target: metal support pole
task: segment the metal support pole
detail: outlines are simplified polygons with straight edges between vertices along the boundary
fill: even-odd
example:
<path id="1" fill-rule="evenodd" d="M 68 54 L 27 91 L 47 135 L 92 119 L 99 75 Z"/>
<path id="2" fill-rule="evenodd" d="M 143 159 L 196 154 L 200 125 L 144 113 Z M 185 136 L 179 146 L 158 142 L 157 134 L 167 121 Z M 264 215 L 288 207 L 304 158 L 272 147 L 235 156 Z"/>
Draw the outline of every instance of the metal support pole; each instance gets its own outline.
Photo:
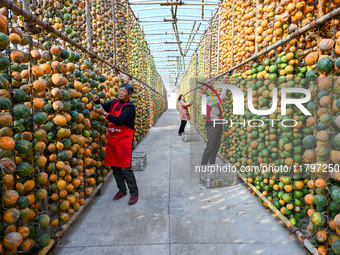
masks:
<path id="1" fill-rule="evenodd" d="M 192 34 L 194 29 L 196 25 L 196 21 L 195 21 L 192 28 L 189 36 L 188 41 L 185 47 L 184 51 L 184 55 L 185 55 L 187 47 L 188 47 Z"/>
<path id="2" fill-rule="evenodd" d="M 129 45 L 130 37 L 130 32 L 129 34 L 130 30 L 129 28 L 130 26 L 130 19 L 129 14 L 130 10 L 127 6 L 127 15 L 126 13 L 127 17 L 127 55 L 128 63 L 128 67 L 127 69 L 130 74 L 130 43 Z"/>
<path id="3" fill-rule="evenodd" d="M 208 64 L 209 62 L 208 75 L 209 80 L 211 76 L 212 64 L 211 57 L 212 59 L 212 35 L 210 32 L 209 45 L 209 60 Z"/>
<path id="4" fill-rule="evenodd" d="M 258 26 L 258 4 L 259 6 L 258 0 L 256 0 L 256 12 L 255 27 L 255 54 L 259 53 L 258 52 L 258 44 L 256 40 L 257 40 L 258 34 L 257 30 Z"/>
<path id="5" fill-rule="evenodd" d="M 131 13 L 137 22 L 138 20 L 139 22 L 139 17 L 136 17 L 136 16 L 131 7 L 130 8 L 130 3 L 128 3 L 128 8 L 129 8 Z M 138 14 L 137 13 L 137 15 L 138 15 Z"/>
<path id="6" fill-rule="evenodd" d="M 177 16 L 178 5 L 175 5 L 175 11 L 174 14 L 176 18 Z M 175 1 L 178 2 L 178 0 Z M 168 2 L 168 1 L 167 0 L 167 2 Z"/>
<path id="7" fill-rule="evenodd" d="M 173 32 L 166 32 L 162 33 L 145 33 L 146 36 L 151 36 L 156 35 L 154 36 L 158 35 L 156 36 L 161 35 L 172 35 L 176 33 Z M 189 35 L 192 33 L 182 32 L 177 33 L 180 35 Z M 197 34 L 204 34 L 202 33 L 194 33 Z"/>
<path id="8" fill-rule="evenodd" d="M 47 198 L 44 198 L 41 202 L 41 208 L 43 213 L 48 214 L 48 205 Z M 30 11 L 30 1 L 28 0 L 24 0 L 23 3 L 23 9 L 28 12 Z M 33 76 L 31 71 L 32 65 L 32 58 L 30 54 L 29 69 L 30 73 L 29 78 L 29 83 L 31 86 L 32 78 Z M 29 35 L 30 31 L 29 28 L 29 24 L 28 20 L 25 20 L 24 26 L 24 30 L 27 35 Z M 28 36 L 29 44 L 28 43 L 29 49 L 29 53 L 33 48 L 33 41 L 31 36 Z M 37 92 L 35 92 L 32 88 L 32 92 L 31 97 L 37 97 Z M 45 231 L 42 231 L 50 234 L 50 227 L 49 225 Z M 38 167 L 40 172 L 45 172 L 44 167 Z M 34 124 L 33 126 L 33 130 L 34 132 L 37 128 L 37 124 Z M 35 114 L 36 110 L 33 108 L 32 114 Z"/>
<path id="9" fill-rule="evenodd" d="M 220 32 L 221 28 L 221 5 L 218 10 L 218 41 L 217 58 L 217 76 L 219 73 L 220 57 L 220 38 L 221 30 Z"/>
<path id="10" fill-rule="evenodd" d="M 133 5 L 158 5 L 158 4 L 162 6 L 166 6 L 185 5 L 213 5 L 215 6 L 219 4 L 213 3 L 204 3 L 204 1 L 202 0 L 202 3 L 193 3 L 175 2 L 132 2 L 128 4 Z"/>
<path id="11" fill-rule="evenodd" d="M 235 25 L 234 24 L 235 8 L 235 0 L 233 0 L 232 9 L 232 39 L 231 54 L 231 67 L 233 67 L 234 63 L 234 52 L 233 54 L 234 48 L 234 29 Z"/>
<path id="12" fill-rule="evenodd" d="M 203 42 L 204 40 L 203 49 L 203 73 L 202 78 L 205 78 L 205 74 L 206 60 L 205 61 L 206 55 L 205 47 L 206 43 L 206 39 L 204 35 Z"/>
<path id="13" fill-rule="evenodd" d="M 30 11 L 29 4 L 30 6 L 30 1 L 28 0 L 24 0 L 23 3 L 23 9 L 29 12 Z M 29 22 L 25 20 L 24 25 L 24 29 L 27 34 L 29 33 Z"/>
<path id="14" fill-rule="evenodd" d="M 116 39 L 116 13 L 115 4 L 115 0 L 112 0 L 112 7 L 113 23 L 113 32 L 114 44 L 113 48 L 114 52 L 113 51 L 114 57 L 114 65 L 117 66 L 117 56 Z"/>
<path id="15" fill-rule="evenodd" d="M 198 49 L 198 60 L 199 60 L 198 65 L 198 69 L 197 72 L 200 79 L 201 77 L 201 73 L 202 59 L 200 56 L 201 55 L 201 51 L 202 50 Z"/>
<path id="16" fill-rule="evenodd" d="M 196 55 L 195 60 L 195 64 L 194 62 L 195 66 L 195 83 L 194 87 L 196 88 L 197 86 L 197 78 L 198 60 L 197 62 L 198 57 L 197 53 L 193 53 Z M 194 103 L 194 121 L 195 125 L 197 125 L 196 120 L 196 101 L 197 95 L 196 90 L 195 88 L 194 90 L 194 100 L 195 98 Z"/>
<path id="17" fill-rule="evenodd" d="M 27 35 L 28 35 L 29 43 L 29 51 L 31 51 L 32 50 L 34 45 L 33 42 L 32 38 L 29 34 L 29 24 L 28 20 L 25 19 L 24 26 L 24 30 Z M 27 11 L 28 13 L 30 10 L 30 0 L 24 0 L 23 3 L 23 9 Z M 29 79 L 33 78 L 32 77 L 31 68 L 32 58 L 30 54 L 30 60 L 28 64 L 29 67 L 30 75 Z"/>
<path id="18" fill-rule="evenodd" d="M 91 22 L 90 5 L 90 1 L 88 0 L 86 0 L 85 10 L 86 14 L 86 25 L 87 41 L 87 46 L 90 51 L 92 51 L 92 41 L 91 26 Z"/>
<path id="19" fill-rule="evenodd" d="M 190 41 L 166 41 L 162 42 L 152 42 L 147 44 L 152 45 L 167 44 L 175 44 L 190 43 L 199 43 L 198 41 L 194 42 Z"/>
<path id="20" fill-rule="evenodd" d="M 149 53 L 149 84 L 151 84 L 151 56 Z"/>
<path id="21" fill-rule="evenodd" d="M 194 35 L 193 36 L 192 40 L 191 40 L 189 45 L 185 52 L 183 57 L 185 57 L 187 54 L 191 45 L 192 44 L 195 37 L 201 25 L 201 23 L 199 23 L 199 24 Z"/>
<path id="22" fill-rule="evenodd" d="M 185 60 L 183 55 L 181 59 L 183 61 L 180 63 L 183 63 L 183 71 L 185 71 Z"/>

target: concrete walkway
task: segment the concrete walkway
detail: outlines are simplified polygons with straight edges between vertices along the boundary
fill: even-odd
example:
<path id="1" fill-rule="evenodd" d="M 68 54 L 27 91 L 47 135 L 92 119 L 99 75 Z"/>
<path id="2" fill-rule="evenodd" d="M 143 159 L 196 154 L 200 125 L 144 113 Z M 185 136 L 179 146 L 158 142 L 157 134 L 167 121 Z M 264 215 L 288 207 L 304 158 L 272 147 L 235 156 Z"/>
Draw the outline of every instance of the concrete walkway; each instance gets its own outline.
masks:
<path id="1" fill-rule="evenodd" d="M 197 159 L 201 157 L 205 144 L 201 142 L 191 143 L 182 142 L 177 133 L 180 122 L 177 110 L 167 110 L 137 147 L 136 151 L 147 152 L 147 166 L 145 170 L 140 172 L 135 172 L 140 192 L 140 199 L 136 205 L 127 206 L 129 195 L 117 201 L 112 200 L 113 196 L 117 191 L 116 184 L 113 178 L 105 184 L 101 191 L 101 196 L 97 196 L 88 206 L 77 221 L 70 228 L 61 241 L 53 251 L 53 255 L 84 255 L 120 254 L 129 255 L 201 255 L 268 254 L 278 255 L 282 254 L 299 255 L 307 253 L 295 236 L 291 235 L 275 215 L 261 204 L 256 197 L 252 195 L 245 184 L 224 188 L 206 189 L 200 185 L 198 177 L 190 174 L 189 163 L 190 150 L 198 150 Z M 186 132 L 190 131 L 190 126 L 186 126 Z"/>

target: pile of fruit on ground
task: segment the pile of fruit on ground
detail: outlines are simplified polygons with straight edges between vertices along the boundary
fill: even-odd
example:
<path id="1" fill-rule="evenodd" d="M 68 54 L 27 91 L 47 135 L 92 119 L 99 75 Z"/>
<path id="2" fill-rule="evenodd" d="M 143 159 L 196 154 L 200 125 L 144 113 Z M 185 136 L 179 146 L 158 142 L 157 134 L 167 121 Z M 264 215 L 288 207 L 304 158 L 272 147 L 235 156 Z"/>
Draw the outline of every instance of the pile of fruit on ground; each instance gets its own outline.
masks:
<path id="1" fill-rule="evenodd" d="M 132 100 L 136 107 L 136 115 L 134 144 L 138 142 L 166 109 L 166 93 L 162 81 L 147 86 L 148 76 L 142 75 L 141 80 L 119 73 L 112 65 L 116 56 L 111 54 L 113 47 L 112 14 L 111 5 L 105 1 L 90 1 L 91 33 L 92 50 L 108 61 L 101 63 L 97 57 L 90 57 L 75 46 L 65 42 L 55 35 L 44 30 L 31 22 L 26 26 L 23 17 L 5 8 L 0 10 L 0 149 L 1 187 L 2 191 L 0 216 L 1 220 L 0 253 L 11 254 L 18 252 L 35 252 L 48 245 L 61 227 L 67 224 L 109 173 L 110 168 L 103 165 L 106 144 L 107 122 L 104 116 L 100 116 L 93 111 L 94 104 L 92 100 L 93 95 L 98 95 L 102 103 L 108 102 L 117 97 L 117 92 L 120 85 L 125 82 L 131 83 L 135 89 Z M 34 2 L 29 6 L 30 12 L 83 46 L 88 46 L 85 10 L 85 1 L 44 1 Z M 129 52 L 124 48 L 124 28 L 128 26 L 126 18 L 127 6 L 125 1 L 116 2 L 117 26 L 117 66 L 128 71 L 127 57 L 122 54 L 137 56 L 140 52 Z M 13 1 L 14 5 L 23 6 L 23 1 Z M 144 45 L 143 38 L 138 38 L 136 44 Z M 153 59 L 145 54 L 140 58 Z M 133 73 L 139 73 L 137 66 Z M 150 70 L 154 75 L 156 70 Z"/>
<path id="2" fill-rule="evenodd" d="M 244 115 L 233 115 L 233 97 L 230 92 L 223 104 L 223 118 L 229 122 L 224 127 L 220 151 L 220 155 L 241 171 L 249 183 L 253 184 L 292 224 L 301 229 L 322 254 L 340 254 L 340 95 L 340 28 L 338 16 L 324 23 L 320 29 L 312 29 L 233 70 L 229 84 L 234 85 L 241 89 L 245 98 Z M 232 1 L 224 1 L 220 11 L 221 19 L 220 32 L 219 73 L 224 72 L 310 23 L 314 20 L 340 8 L 340 1 L 283 1 L 279 2 L 260 0 L 256 9 L 256 1 L 235 1 L 234 8 Z M 201 103 L 200 90 L 194 90 L 199 84 L 189 81 L 195 78 L 202 79 L 216 76 L 207 72 L 211 61 L 205 61 L 204 54 L 208 40 L 203 38 L 192 58 L 190 65 L 179 89 L 179 94 L 189 92 L 186 96 L 187 101 L 194 100 L 194 107 L 190 108 L 192 120 L 204 135 L 205 117 L 201 115 Z M 298 88 L 308 90 L 311 95 L 310 100 L 302 104 L 311 115 L 307 115 L 294 105 L 287 103 L 286 112 L 282 112 L 284 105 L 282 99 L 283 89 Z M 293 99 L 301 99 L 306 96 L 302 93 L 288 93 L 287 97 Z M 254 110 L 271 110 L 269 114 L 262 115 Z M 270 173 L 265 169 L 274 169 Z M 238 124 L 230 125 L 231 121 Z"/>

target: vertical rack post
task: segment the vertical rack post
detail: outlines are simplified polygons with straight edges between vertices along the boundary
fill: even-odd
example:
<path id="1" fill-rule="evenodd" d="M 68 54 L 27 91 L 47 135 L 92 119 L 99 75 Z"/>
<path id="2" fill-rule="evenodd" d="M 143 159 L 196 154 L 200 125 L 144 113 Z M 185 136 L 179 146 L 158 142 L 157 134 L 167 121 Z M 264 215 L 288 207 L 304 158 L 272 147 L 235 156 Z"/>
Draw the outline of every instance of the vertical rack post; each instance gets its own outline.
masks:
<path id="1" fill-rule="evenodd" d="M 91 22 L 90 5 L 90 1 L 88 0 L 86 0 L 85 10 L 86 14 L 86 25 L 87 41 L 87 46 L 90 51 L 92 51 L 92 43 L 91 26 Z"/>
<path id="2" fill-rule="evenodd" d="M 212 66 L 212 36 L 213 26 L 212 28 L 213 20 L 210 27 L 210 31 L 209 46 L 209 76 L 208 74 L 209 79 L 211 78 Z"/>
<path id="3" fill-rule="evenodd" d="M 232 7 L 232 39 L 231 54 L 231 67 L 233 67 L 234 63 L 234 52 L 233 54 L 234 48 L 234 28 L 235 30 L 234 26 L 235 27 L 234 23 L 235 9 L 235 0 L 233 0 Z"/>
<path id="4" fill-rule="evenodd" d="M 116 40 L 116 13 L 115 4 L 115 0 L 112 0 L 112 7 L 113 23 L 113 34 L 114 44 L 113 48 L 114 52 L 113 51 L 114 57 L 114 66 L 117 66 L 117 57 Z"/>
<path id="5" fill-rule="evenodd" d="M 128 5 L 127 10 L 127 15 L 126 13 L 127 17 L 127 50 L 128 48 L 127 52 L 128 66 L 127 70 L 130 74 L 130 42 L 129 44 L 130 40 L 130 14 L 129 16 L 130 11 L 130 7 Z"/>
<path id="6" fill-rule="evenodd" d="M 154 105 L 155 104 L 151 103 L 153 99 L 152 98 L 152 94 L 151 96 L 152 91 L 150 89 L 149 92 L 149 103 L 150 101 L 149 108 L 149 117 L 150 115 L 149 122 L 149 128 L 150 126 L 150 129 L 153 124 L 153 111 Z"/>
<path id="7" fill-rule="evenodd" d="M 27 35 L 28 35 L 29 44 L 29 50 L 30 52 L 33 48 L 33 42 L 32 38 L 29 34 L 29 22 L 25 21 L 24 24 L 24 30 Z M 29 12 L 30 10 L 30 0 L 24 0 L 23 3 L 23 9 Z M 31 70 L 32 66 L 32 58 L 30 54 L 30 61 L 28 62 L 29 70 Z M 31 72 L 30 73 L 29 80 L 31 83 L 32 76 Z"/>
<path id="8" fill-rule="evenodd" d="M 201 45 L 202 40 L 201 40 L 198 46 L 199 56 L 198 54 L 199 59 L 199 63 L 198 74 L 199 78 L 200 78 L 204 77 L 202 75 L 202 71 L 201 73 L 202 68 L 201 68 L 203 64 L 202 61 L 202 57 L 200 57 L 204 54 L 202 54 Z"/>
<path id="9" fill-rule="evenodd" d="M 205 59 L 206 55 L 205 44 L 206 46 L 206 39 L 204 34 L 203 36 L 203 72 L 202 77 L 205 78 L 205 71 L 206 63 Z"/>
<path id="10" fill-rule="evenodd" d="M 258 52 L 258 44 L 256 40 L 257 40 L 258 34 L 257 30 L 258 26 L 258 4 L 259 6 L 258 0 L 256 0 L 256 11 L 255 26 L 255 54 L 259 53 Z"/>
<path id="11" fill-rule="evenodd" d="M 151 84 L 151 54 L 149 49 L 149 84 Z"/>
<path id="12" fill-rule="evenodd" d="M 30 11 L 29 4 L 30 6 L 30 1 L 28 0 L 24 0 L 23 3 L 23 9 L 27 11 Z M 24 29 L 26 33 L 29 33 L 29 22 L 25 21 L 24 24 Z"/>
<path id="13" fill-rule="evenodd" d="M 217 58 L 217 75 L 219 75 L 220 58 L 220 38 L 221 32 L 220 34 L 221 26 L 221 6 L 219 6 L 218 11 L 218 41 Z"/>
<path id="14" fill-rule="evenodd" d="M 195 54 L 195 61 L 194 65 L 195 67 L 194 71 L 195 69 L 195 74 L 194 78 L 195 80 L 194 87 L 196 88 L 197 86 L 197 78 L 198 64 L 197 57 L 198 59 L 198 55 L 195 51 L 194 56 Z M 196 90 L 195 88 L 194 91 L 194 107 L 193 105 L 194 109 L 194 123 L 197 127 L 196 118 L 196 113 L 197 115 L 196 109 L 197 111 L 196 107 L 197 95 Z"/>
<path id="15" fill-rule="evenodd" d="M 48 215 L 48 206 L 47 197 L 45 197 L 41 202 L 41 206 L 42 212 L 43 212 Z M 30 54 L 29 69 L 30 73 L 29 78 L 29 82 L 30 86 L 32 82 L 32 75 L 33 77 L 31 70 L 33 64 L 31 55 Z M 23 9 L 28 12 L 30 12 L 30 0 L 24 0 L 23 3 Z M 28 43 L 30 53 L 33 48 L 33 41 L 31 36 L 28 36 L 29 44 Z M 29 24 L 26 20 L 25 23 L 24 27 L 26 35 L 29 35 Z M 32 101 L 35 96 L 38 96 L 34 94 L 36 93 L 32 88 L 31 93 L 31 99 Z M 50 227 L 48 224 L 48 227 L 43 232 L 50 234 Z M 32 105 L 32 118 L 36 111 L 33 107 L 33 102 Z M 37 124 L 33 122 L 32 132 L 36 128 Z M 44 167 L 38 167 L 40 172 L 44 172 Z M 33 166 L 35 166 L 35 163 L 33 163 Z"/>

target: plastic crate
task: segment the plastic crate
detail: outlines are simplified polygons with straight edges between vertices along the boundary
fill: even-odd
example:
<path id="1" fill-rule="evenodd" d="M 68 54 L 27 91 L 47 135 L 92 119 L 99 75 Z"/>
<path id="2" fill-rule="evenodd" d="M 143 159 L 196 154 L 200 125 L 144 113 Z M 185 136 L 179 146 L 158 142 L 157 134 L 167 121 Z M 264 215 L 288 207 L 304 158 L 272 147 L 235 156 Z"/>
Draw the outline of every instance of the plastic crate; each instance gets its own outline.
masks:
<path id="1" fill-rule="evenodd" d="M 207 172 L 209 171 L 204 172 L 200 171 L 199 173 L 200 177 L 200 183 L 207 188 L 213 188 L 222 187 L 233 186 L 237 184 L 237 172 L 235 171 L 223 171 Z"/>
<path id="2" fill-rule="evenodd" d="M 182 141 L 185 142 L 199 142 L 203 140 L 201 135 L 199 133 L 195 133 L 189 134 L 191 133 L 185 133 L 185 131 L 182 135 Z"/>
<path id="3" fill-rule="evenodd" d="M 135 171 L 143 171 L 145 169 L 147 162 L 147 153 L 145 152 L 133 152 L 132 154 L 131 169 Z"/>

